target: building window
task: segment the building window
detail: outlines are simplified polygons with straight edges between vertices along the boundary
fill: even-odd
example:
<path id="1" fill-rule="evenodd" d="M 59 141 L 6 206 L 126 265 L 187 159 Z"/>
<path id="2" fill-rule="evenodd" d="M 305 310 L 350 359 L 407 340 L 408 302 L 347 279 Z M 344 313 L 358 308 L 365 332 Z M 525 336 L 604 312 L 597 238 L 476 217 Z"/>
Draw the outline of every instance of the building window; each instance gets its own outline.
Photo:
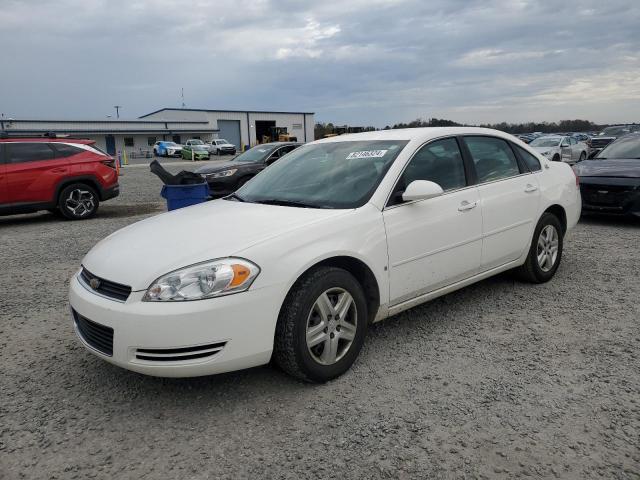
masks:
<path id="1" fill-rule="evenodd" d="M 302 124 L 293 124 L 292 127 L 292 129 L 302 129 Z"/>
<path id="2" fill-rule="evenodd" d="M 152 146 L 157 142 L 156 137 L 148 137 L 147 142 L 148 140 L 148 146 Z"/>
<path id="3" fill-rule="evenodd" d="M 127 147 L 133 147 L 134 145 L 134 138 L 132 137 L 124 137 L 124 146 Z"/>

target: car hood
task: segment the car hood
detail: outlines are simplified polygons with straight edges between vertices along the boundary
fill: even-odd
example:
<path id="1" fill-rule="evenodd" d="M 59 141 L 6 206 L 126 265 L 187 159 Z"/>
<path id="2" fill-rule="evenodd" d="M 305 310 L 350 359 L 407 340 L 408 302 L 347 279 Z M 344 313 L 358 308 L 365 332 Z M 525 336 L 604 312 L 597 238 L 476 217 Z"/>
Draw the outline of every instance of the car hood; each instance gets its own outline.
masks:
<path id="1" fill-rule="evenodd" d="M 235 148 L 235 145 L 226 143 L 224 144 L 220 144 L 216 146 L 220 147 L 231 148 Z"/>
<path id="2" fill-rule="evenodd" d="M 588 160 L 578 163 L 575 167 L 576 174 L 581 177 L 625 177 L 640 178 L 640 159 L 612 159 L 600 160 L 595 159 Z"/>
<path id="3" fill-rule="evenodd" d="M 95 275 L 116 282 L 131 286 L 134 291 L 145 290 L 158 277 L 174 270 L 203 261 L 230 256 L 273 237 L 346 214 L 350 210 L 314 209 L 277 206 L 222 200 L 216 200 L 169 212 L 137 222 L 113 233 L 94 246 L 84 258 L 82 264 Z"/>
<path id="4" fill-rule="evenodd" d="M 194 172 L 201 174 L 205 174 L 217 172 L 222 171 L 233 168 L 241 168 L 245 166 L 255 165 L 251 162 L 246 162 L 231 161 L 227 162 L 217 162 L 213 165 L 207 165 L 199 168 Z"/>

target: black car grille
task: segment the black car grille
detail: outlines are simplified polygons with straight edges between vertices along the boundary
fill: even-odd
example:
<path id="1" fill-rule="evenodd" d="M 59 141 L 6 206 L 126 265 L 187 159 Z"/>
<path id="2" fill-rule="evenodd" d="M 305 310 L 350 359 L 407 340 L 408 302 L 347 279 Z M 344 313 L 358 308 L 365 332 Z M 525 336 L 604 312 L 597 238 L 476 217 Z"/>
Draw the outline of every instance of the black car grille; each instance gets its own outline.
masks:
<path id="1" fill-rule="evenodd" d="M 216 343 L 189 347 L 158 349 L 160 348 L 140 348 L 136 350 L 135 355 L 136 359 L 157 362 L 172 362 L 207 358 L 215 355 L 222 351 L 227 342 Z"/>
<path id="2" fill-rule="evenodd" d="M 87 318 L 79 314 L 74 309 L 73 315 L 76 328 L 81 338 L 90 346 L 96 350 L 106 355 L 111 356 L 113 355 L 113 329 L 88 320 Z"/>
<path id="3" fill-rule="evenodd" d="M 79 275 L 86 286 L 97 293 L 116 300 L 122 301 L 126 301 L 130 294 L 132 289 L 128 286 L 114 282 L 98 277 L 87 270 L 84 267 Z"/>
<path id="4" fill-rule="evenodd" d="M 592 205 L 610 207 L 622 207 L 622 203 L 626 200 L 630 193 L 634 191 L 634 187 L 622 185 L 609 185 L 587 184 L 582 183 L 581 186 L 581 194 L 586 203 Z"/>
<path id="5" fill-rule="evenodd" d="M 610 138 L 602 139 L 592 138 L 591 141 L 591 146 L 595 148 L 602 148 L 606 146 L 614 140 Z"/>

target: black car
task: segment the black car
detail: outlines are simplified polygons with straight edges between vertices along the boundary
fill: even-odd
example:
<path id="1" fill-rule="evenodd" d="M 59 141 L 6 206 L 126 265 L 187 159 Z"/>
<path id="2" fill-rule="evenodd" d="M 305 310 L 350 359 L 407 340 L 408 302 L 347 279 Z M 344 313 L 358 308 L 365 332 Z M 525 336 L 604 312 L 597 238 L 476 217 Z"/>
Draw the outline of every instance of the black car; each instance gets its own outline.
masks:
<path id="1" fill-rule="evenodd" d="M 302 145 L 301 143 L 285 142 L 259 144 L 236 157 L 229 162 L 217 163 L 201 167 L 195 172 L 204 176 L 208 182 L 212 198 L 220 198 L 234 192 L 255 175 L 287 153 Z"/>
<path id="2" fill-rule="evenodd" d="M 607 127 L 605 128 L 595 136 L 590 137 L 589 141 L 587 142 L 590 148 L 590 158 L 594 157 L 604 148 L 618 138 L 633 132 L 640 132 L 640 125 L 636 124 L 630 124 L 628 125 L 619 125 Z"/>
<path id="3" fill-rule="evenodd" d="M 593 212 L 634 215 L 640 218 L 640 132 L 626 135 L 614 141 L 601 151 L 592 159 L 578 163 L 574 168 L 580 182 L 583 212 Z"/>

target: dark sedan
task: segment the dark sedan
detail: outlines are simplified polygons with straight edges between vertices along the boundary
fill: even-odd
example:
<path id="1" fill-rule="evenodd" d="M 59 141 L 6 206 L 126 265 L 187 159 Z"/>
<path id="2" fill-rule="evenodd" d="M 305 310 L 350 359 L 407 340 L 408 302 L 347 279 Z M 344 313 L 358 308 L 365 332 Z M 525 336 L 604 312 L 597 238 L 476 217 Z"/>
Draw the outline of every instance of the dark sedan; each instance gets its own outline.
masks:
<path id="1" fill-rule="evenodd" d="M 276 142 L 257 145 L 228 162 L 219 162 L 199 168 L 196 172 L 204 176 L 208 182 L 212 198 L 220 198 L 234 192 L 255 175 L 287 153 L 302 145 L 301 143 L 283 142 Z"/>
<path id="2" fill-rule="evenodd" d="M 592 212 L 635 215 L 640 218 L 640 133 L 635 134 L 629 134 L 614 141 L 597 154 L 593 159 L 578 163 L 575 167 L 575 171 L 580 181 L 583 212 Z"/>

